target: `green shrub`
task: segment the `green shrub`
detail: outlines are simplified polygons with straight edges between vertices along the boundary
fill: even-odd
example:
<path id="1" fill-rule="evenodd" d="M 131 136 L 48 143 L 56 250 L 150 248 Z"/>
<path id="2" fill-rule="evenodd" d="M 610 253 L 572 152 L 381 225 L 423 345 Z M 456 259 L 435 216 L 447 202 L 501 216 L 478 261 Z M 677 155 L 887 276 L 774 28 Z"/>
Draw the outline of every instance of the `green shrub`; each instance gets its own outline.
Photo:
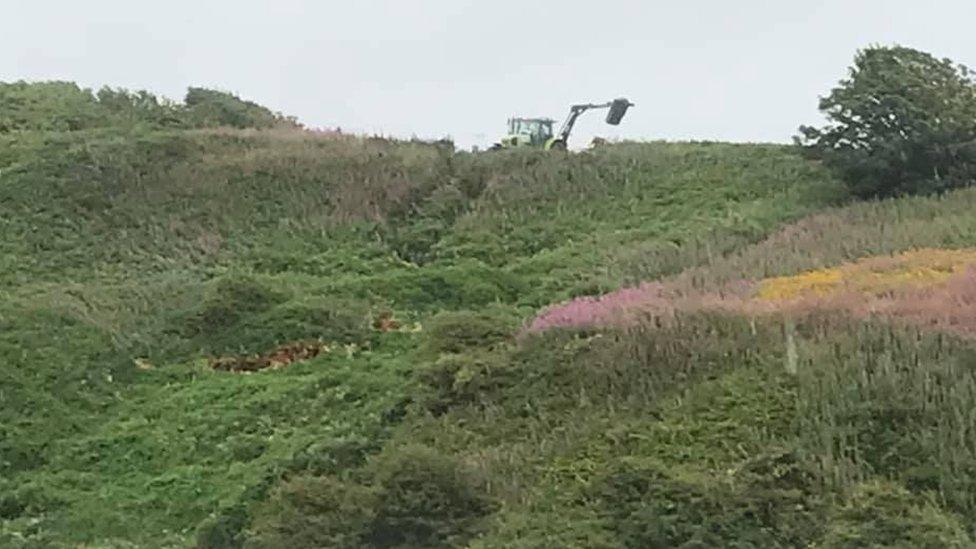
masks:
<path id="1" fill-rule="evenodd" d="M 421 405 L 434 414 L 442 414 L 452 406 L 476 403 L 482 395 L 488 396 L 510 383 L 511 363 L 504 354 L 470 352 L 462 354 L 446 354 L 416 369 L 416 376 L 428 391 L 420 398 Z"/>
<path id="2" fill-rule="evenodd" d="M 424 548 L 455 547 L 461 545 L 481 529 L 481 519 L 493 511 L 493 505 L 480 491 L 476 481 L 455 459 L 428 447 L 413 445 L 393 448 L 371 464 L 378 492 L 376 515 L 367 540 L 370 546 L 393 548 Z"/>
<path id="3" fill-rule="evenodd" d="M 367 290 L 368 294 L 383 297 L 398 308 L 421 311 L 431 311 L 483 307 L 498 303 L 513 303 L 526 291 L 528 285 L 526 280 L 501 268 L 488 266 L 476 261 L 467 260 L 453 265 L 432 264 L 419 269 L 401 269 L 357 282 L 356 287 Z"/>
<path id="4" fill-rule="evenodd" d="M 474 348 L 487 348 L 511 338 L 516 325 L 513 317 L 508 313 L 490 310 L 480 312 L 466 311 L 443 312 L 433 316 L 425 326 L 426 342 L 426 350 L 433 354 L 446 353 L 459 353 Z"/>
<path id="5" fill-rule="evenodd" d="M 199 310 L 189 321 L 190 334 L 207 336 L 235 325 L 247 316 L 266 311 L 285 297 L 272 290 L 253 277 L 246 275 L 229 275 L 219 279 L 212 287 L 205 298 Z"/>
<path id="6" fill-rule="evenodd" d="M 327 547 L 424 548 L 453 547 L 465 542 L 481 529 L 480 520 L 494 510 L 490 501 L 482 495 L 473 477 L 454 459 L 427 447 L 410 445 L 391 449 L 368 464 L 365 469 L 352 475 L 363 482 L 344 481 L 332 476 L 298 476 L 284 483 L 274 491 L 268 501 L 256 506 L 251 538 L 246 543 L 247 548 L 280 547 L 308 548 Z"/>
<path id="7" fill-rule="evenodd" d="M 635 548 L 654 547 L 668 548 L 673 547 L 797 547 L 810 540 L 817 531 L 820 517 L 803 508 L 803 494 L 790 489 L 754 491 L 752 485 L 738 488 L 713 478 L 683 478 L 654 462 L 622 461 L 594 485 L 593 491 L 604 507 L 604 511 L 622 546 Z"/>
<path id="8" fill-rule="evenodd" d="M 958 518 L 941 510 L 930 499 L 913 495 L 903 487 L 891 482 L 878 481 L 859 485 L 846 503 L 836 509 L 832 514 L 823 546 L 831 548 L 866 547 L 957 548 L 974 547 L 974 540 L 969 537 Z"/>
<path id="9" fill-rule="evenodd" d="M 204 520 L 197 528 L 195 536 L 197 549 L 239 549 L 243 543 L 244 537 L 243 529 L 247 525 L 248 515 L 244 509 L 237 507 Z"/>
<path id="10" fill-rule="evenodd" d="M 0 133 L 29 130 L 54 131 L 76 131 L 97 128 L 117 127 L 130 129 L 142 125 L 150 127 L 199 128 L 227 127 L 246 128 L 300 127 L 295 119 L 281 115 L 253 102 L 246 101 L 230 93 L 196 87 L 189 88 L 183 104 L 161 98 L 147 91 L 131 91 L 120 88 L 103 87 L 96 93 L 71 82 L 22 82 L 0 83 Z"/>
<path id="11" fill-rule="evenodd" d="M 190 87 L 187 92 L 184 101 L 186 108 L 186 116 L 190 126 L 199 127 L 268 128 L 279 126 L 298 126 L 294 120 L 285 117 L 253 102 L 246 101 L 231 93 L 196 87 Z"/>
<path id="12" fill-rule="evenodd" d="M 372 438 L 368 438 L 364 435 L 350 438 L 333 438 L 316 442 L 298 452 L 290 459 L 286 468 L 290 471 L 298 472 L 305 475 L 337 475 L 343 472 L 356 469 L 365 464 L 368 457 L 381 449 L 381 442 L 377 433 Z"/>
<path id="13" fill-rule="evenodd" d="M 327 343 L 368 343 L 373 334 L 370 324 L 370 310 L 365 301 L 321 296 L 302 296 L 286 301 L 287 294 L 272 289 L 250 277 L 233 277 L 219 281 L 217 286 L 204 300 L 200 308 L 192 313 L 184 323 L 184 333 L 189 337 L 195 348 L 214 353 L 241 352 L 257 353 L 269 351 L 274 346 L 295 341 L 308 340 L 320 340 Z"/>
<path id="14" fill-rule="evenodd" d="M 25 130 L 70 131 L 99 126 L 102 122 L 97 102 L 90 90 L 81 88 L 74 83 L 53 81 L 33 83 L 24 82 L 0 83 L 0 133 Z"/>
<path id="15" fill-rule="evenodd" d="M 387 243 L 401 258 L 415 264 L 422 265 L 437 257 L 437 245 L 443 236 L 448 233 L 457 217 L 469 204 L 469 200 L 452 183 L 436 188 L 417 205 L 408 220 L 394 219 L 388 227 L 389 234 L 386 238 Z"/>
<path id="16" fill-rule="evenodd" d="M 336 548 L 359 548 L 363 546 L 374 521 L 378 500 L 373 490 L 351 483 L 341 481 L 332 477 L 300 476 L 286 482 L 273 491 L 269 501 L 256 507 L 252 534 L 245 544 L 248 549 L 287 547 L 297 549 Z"/>
<path id="17" fill-rule="evenodd" d="M 65 503 L 56 491 L 42 484 L 31 484 L 18 487 L 4 482 L 0 479 L 0 517 L 0 521 L 16 519 L 22 516 L 40 515 L 49 510 Z"/>
<path id="18" fill-rule="evenodd" d="M 43 466 L 45 462 L 42 445 L 25 441 L 23 436 L 13 436 L 14 431 L 5 429 L 0 434 L 4 434 L 4 439 L 0 439 L 0 474 L 4 475 L 19 472 L 26 471 Z M 9 434 L 10 438 L 6 438 Z"/>
<path id="19" fill-rule="evenodd" d="M 370 313 L 368 305 L 362 301 L 347 299 L 323 297 L 310 297 L 304 299 L 291 301 L 277 306 L 243 323 L 244 330 L 255 335 L 261 330 L 267 334 L 256 338 L 262 340 L 272 339 L 279 341 L 306 339 L 320 339 L 327 342 L 348 343 L 362 343 L 370 337 Z"/>

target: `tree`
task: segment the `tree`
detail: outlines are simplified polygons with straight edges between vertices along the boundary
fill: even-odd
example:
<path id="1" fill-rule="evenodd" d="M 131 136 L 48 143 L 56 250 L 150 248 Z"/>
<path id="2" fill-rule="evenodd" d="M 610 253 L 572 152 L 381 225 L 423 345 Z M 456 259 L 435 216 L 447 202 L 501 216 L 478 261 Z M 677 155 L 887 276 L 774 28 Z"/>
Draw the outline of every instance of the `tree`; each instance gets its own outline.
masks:
<path id="1" fill-rule="evenodd" d="M 254 128 L 262 129 L 277 127 L 297 127 L 298 123 L 294 119 L 285 117 L 253 102 L 244 100 L 230 93 L 204 88 L 190 87 L 184 99 L 189 119 L 189 125 L 197 127 L 217 127 Z"/>
<path id="2" fill-rule="evenodd" d="M 27 130 L 60 131 L 71 131 L 95 127 L 99 125 L 100 113 L 97 101 L 90 90 L 81 88 L 74 83 L 58 81 L 31 83 L 21 81 L 10 83 L 0 83 L 0 133 Z"/>
<path id="3" fill-rule="evenodd" d="M 912 193 L 931 193 L 971 184 L 976 178 L 976 89 L 969 69 L 948 59 L 938 59 L 927 53 L 904 47 L 871 47 L 858 52 L 847 77 L 826 97 L 821 98 L 819 107 L 829 121 L 823 128 L 802 127 L 796 140 L 811 156 L 821 159 L 847 182 L 854 194 L 864 197 L 893 196 Z"/>
<path id="4" fill-rule="evenodd" d="M 117 128 L 130 129 L 136 126 L 147 126 L 157 128 L 204 128 L 225 127 L 262 129 L 273 128 L 301 128 L 295 117 L 288 117 L 253 102 L 244 100 L 230 93 L 202 88 L 189 88 L 183 104 L 159 97 L 147 91 L 132 91 L 121 88 L 102 87 L 97 93 L 70 82 L 20 82 L 0 83 L 0 134 L 18 131 L 73 131 L 100 128 Z"/>

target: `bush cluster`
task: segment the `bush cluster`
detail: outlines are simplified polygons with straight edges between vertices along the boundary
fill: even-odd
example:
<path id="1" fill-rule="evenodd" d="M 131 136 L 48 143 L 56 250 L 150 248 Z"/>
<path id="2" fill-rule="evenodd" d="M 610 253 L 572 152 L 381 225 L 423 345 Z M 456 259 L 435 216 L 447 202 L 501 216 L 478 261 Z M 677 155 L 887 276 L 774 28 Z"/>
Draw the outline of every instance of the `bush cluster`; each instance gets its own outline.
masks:
<path id="1" fill-rule="evenodd" d="M 373 460 L 360 472 L 360 481 L 342 480 L 333 476 L 302 476 L 291 479 L 276 489 L 268 501 L 260 506 L 251 536 L 245 546 L 249 548 L 280 547 L 304 548 L 335 547 L 409 548 L 420 547 L 439 548 L 458 547 L 482 529 L 481 520 L 494 510 L 494 504 L 483 494 L 476 478 L 455 459 L 428 447 L 417 445 L 393 447 Z M 212 527 L 200 531 L 199 541 L 211 535 Z"/>
<path id="2" fill-rule="evenodd" d="M 109 127 L 130 127 L 140 125 L 169 128 L 212 128 L 216 127 L 251 128 L 298 127 L 296 119 L 287 117 L 227 92 L 196 87 L 190 87 L 182 104 L 162 98 L 144 90 L 134 91 L 118 88 L 103 87 L 95 93 L 73 83 L 59 81 L 30 83 L 22 82 L 0 83 L 0 133 L 29 130 L 58 131 L 71 131 Z"/>

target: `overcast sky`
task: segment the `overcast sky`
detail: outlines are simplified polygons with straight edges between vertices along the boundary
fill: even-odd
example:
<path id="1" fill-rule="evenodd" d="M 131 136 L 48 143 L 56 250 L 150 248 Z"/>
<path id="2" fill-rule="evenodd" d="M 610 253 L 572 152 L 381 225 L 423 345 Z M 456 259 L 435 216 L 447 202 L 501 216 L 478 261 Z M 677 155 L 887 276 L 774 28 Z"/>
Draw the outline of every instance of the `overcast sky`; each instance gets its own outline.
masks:
<path id="1" fill-rule="evenodd" d="M 200 85 L 227 90 L 297 117 L 309 126 L 402 136 L 454 137 L 461 146 L 488 145 L 502 135 L 506 119 L 511 115 L 564 117 L 571 103 L 604 101 L 623 95 L 637 104 L 619 128 L 604 125 L 600 114 L 583 116 L 572 144 L 583 145 L 593 136 L 677 140 L 788 141 L 799 124 L 817 122 L 816 99 L 842 77 L 856 50 L 867 45 L 901 43 L 976 66 L 976 3 L 972 0 L 689 0 L 666 2 L 631 0 L 62 0 L 0 0 L 0 80 L 73 80 L 87 87 L 114 86 L 148 90 L 181 99 L 187 86 Z"/>

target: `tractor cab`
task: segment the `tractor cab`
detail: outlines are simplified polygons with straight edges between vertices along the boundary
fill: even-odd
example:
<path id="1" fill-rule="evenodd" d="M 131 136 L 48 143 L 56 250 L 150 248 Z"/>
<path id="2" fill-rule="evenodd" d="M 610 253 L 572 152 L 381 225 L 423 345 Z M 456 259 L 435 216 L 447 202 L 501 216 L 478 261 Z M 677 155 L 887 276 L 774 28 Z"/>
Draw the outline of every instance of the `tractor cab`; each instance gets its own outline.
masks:
<path id="1" fill-rule="evenodd" d="M 553 137 L 553 128 L 554 120 L 546 118 L 513 118 L 508 120 L 508 134 L 502 140 L 502 145 L 507 147 L 520 146 L 542 146 Z"/>
<path id="2" fill-rule="evenodd" d="M 541 147 L 546 150 L 566 151 L 570 135 L 575 124 L 580 115 L 591 109 L 609 109 L 605 122 L 610 125 L 618 125 L 630 107 L 635 105 L 625 98 L 619 98 L 608 102 L 599 104 L 580 104 L 571 106 L 569 115 L 557 133 L 553 131 L 554 120 L 546 118 L 511 118 L 508 122 L 508 134 L 490 148 L 493 150 L 518 147 Z"/>

